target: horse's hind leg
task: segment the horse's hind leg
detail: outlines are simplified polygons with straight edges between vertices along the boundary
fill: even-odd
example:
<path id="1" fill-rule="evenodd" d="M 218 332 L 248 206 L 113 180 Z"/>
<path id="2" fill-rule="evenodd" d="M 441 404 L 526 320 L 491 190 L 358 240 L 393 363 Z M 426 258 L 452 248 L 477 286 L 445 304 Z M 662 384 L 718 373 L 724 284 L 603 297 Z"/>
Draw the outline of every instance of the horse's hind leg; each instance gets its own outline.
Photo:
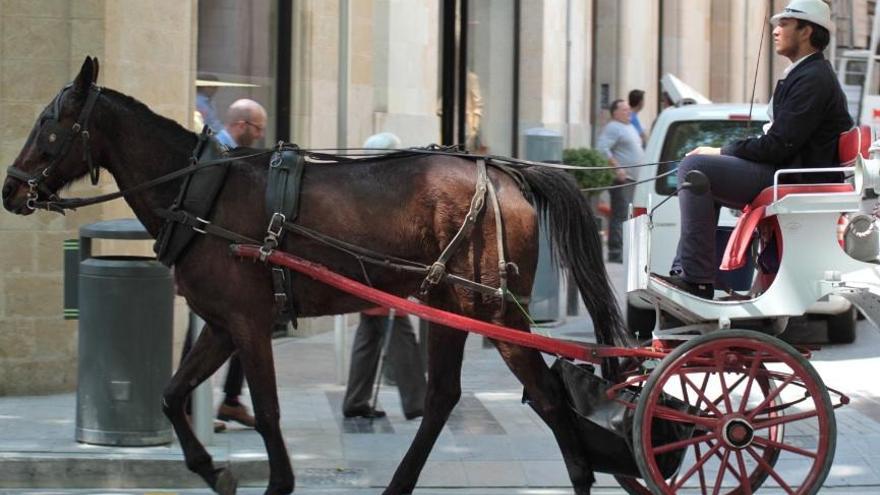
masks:
<path id="1" fill-rule="evenodd" d="M 529 404 L 551 429 L 560 448 L 573 487 L 577 495 L 588 495 L 594 479 L 590 461 L 580 440 L 573 417 L 567 406 L 567 402 L 561 381 L 553 375 L 539 352 L 504 342 L 494 341 L 499 352 L 511 370 L 521 382 L 529 399 Z M 529 329 L 525 316 L 515 308 L 510 308 L 505 319 L 507 325 L 513 328 Z"/>
<path id="2" fill-rule="evenodd" d="M 420 426 L 405 456 L 399 465 L 389 485 L 383 493 L 388 495 L 411 494 L 430 452 L 449 416 L 461 395 L 460 376 L 465 342 L 467 337 L 466 332 L 432 324 L 428 337 L 428 379 L 424 413 Z"/>
<path id="3" fill-rule="evenodd" d="M 270 476 L 269 485 L 264 493 L 269 495 L 293 493 L 295 481 L 293 472 L 280 426 L 280 411 L 278 399 L 270 332 L 254 330 L 243 334 L 249 336 L 240 342 L 236 342 L 249 387 L 255 416 L 255 428 L 264 440 L 270 465 Z M 261 328 L 269 328 L 271 321 L 266 321 Z"/>
<path id="4" fill-rule="evenodd" d="M 233 343 L 226 333 L 219 333 L 210 326 L 206 324 L 190 352 L 185 358 L 163 393 L 163 411 L 172 424 L 182 448 L 187 467 L 200 476 L 219 494 L 230 494 L 235 492 L 235 479 L 225 469 L 215 469 L 211 457 L 196 437 L 185 415 L 184 410 L 186 399 L 193 389 L 213 374 L 233 352 Z"/>

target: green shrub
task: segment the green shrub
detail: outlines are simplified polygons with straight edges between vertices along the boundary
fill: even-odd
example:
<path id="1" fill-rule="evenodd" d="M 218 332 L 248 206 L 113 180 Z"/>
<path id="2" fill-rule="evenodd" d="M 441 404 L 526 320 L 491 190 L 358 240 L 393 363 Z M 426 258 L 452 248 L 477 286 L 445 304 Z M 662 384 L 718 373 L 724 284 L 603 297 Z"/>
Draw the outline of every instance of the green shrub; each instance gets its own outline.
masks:
<path id="1" fill-rule="evenodd" d="M 569 165 L 574 165 L 586 167 L 600 167 L 609 165 L 607 158 L 595 149 L 585 148 L 574 148 L 563 150 L 563 163 Z M 612 170 L 576 170 L 570 171 L 574 176 L 580 188 L 585 189 L 599 187 L 606 187 L 612 185 L 614 178 L 614 174 Z"/>

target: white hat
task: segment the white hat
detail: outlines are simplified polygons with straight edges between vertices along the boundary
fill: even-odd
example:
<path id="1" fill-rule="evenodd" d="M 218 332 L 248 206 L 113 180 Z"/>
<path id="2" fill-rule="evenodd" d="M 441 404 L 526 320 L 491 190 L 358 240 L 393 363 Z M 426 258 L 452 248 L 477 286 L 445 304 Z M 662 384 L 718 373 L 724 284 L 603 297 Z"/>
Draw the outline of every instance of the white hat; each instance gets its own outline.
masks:
<path id="1" fill-rule="evenodd" d="M 771 18 L 771 23 L 776 24 L 783 18 L 790 18 L 799 19 L 811 22 L 824 28 L 831 32 L 833 27 L 831 19 L 830 9 L 827 3 L 821 0 L 792 0 L 785 9 Z"/>

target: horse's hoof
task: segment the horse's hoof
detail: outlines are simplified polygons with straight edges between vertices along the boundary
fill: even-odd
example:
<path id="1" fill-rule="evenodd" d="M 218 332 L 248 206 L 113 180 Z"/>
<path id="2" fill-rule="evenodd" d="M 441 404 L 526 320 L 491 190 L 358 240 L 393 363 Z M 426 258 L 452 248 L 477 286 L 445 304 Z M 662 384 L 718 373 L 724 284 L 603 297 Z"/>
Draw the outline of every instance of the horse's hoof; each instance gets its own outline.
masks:
<path id="1" fill-rule="evenodd" d="M 224 468 L 218 473 L 214 487 L 214 491 L 219 495 L 235 495 L 237 488 L 237 480 L 230 469 Z"/>

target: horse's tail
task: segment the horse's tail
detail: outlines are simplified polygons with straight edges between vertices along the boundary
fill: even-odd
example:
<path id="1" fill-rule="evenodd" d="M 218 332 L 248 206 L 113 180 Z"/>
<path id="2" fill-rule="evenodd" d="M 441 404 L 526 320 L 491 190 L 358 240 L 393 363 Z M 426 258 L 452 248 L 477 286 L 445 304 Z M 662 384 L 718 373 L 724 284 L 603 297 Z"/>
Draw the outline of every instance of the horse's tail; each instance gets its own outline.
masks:
<path id="1" fill-rule="evenodd" d="M 597 342 L 628 347 L 633 343 L 622 317 L 603 262 L 600 238 L 590 206 L 571 176 L 564 172 L 543 167 L 529 167 L 517 169 L 530 187 L 534 203 L 549 229 L 553 257 L 563 268 L 568 268 L 578 288 L 585 305 L 591 315 L 596 333 Z"/>

